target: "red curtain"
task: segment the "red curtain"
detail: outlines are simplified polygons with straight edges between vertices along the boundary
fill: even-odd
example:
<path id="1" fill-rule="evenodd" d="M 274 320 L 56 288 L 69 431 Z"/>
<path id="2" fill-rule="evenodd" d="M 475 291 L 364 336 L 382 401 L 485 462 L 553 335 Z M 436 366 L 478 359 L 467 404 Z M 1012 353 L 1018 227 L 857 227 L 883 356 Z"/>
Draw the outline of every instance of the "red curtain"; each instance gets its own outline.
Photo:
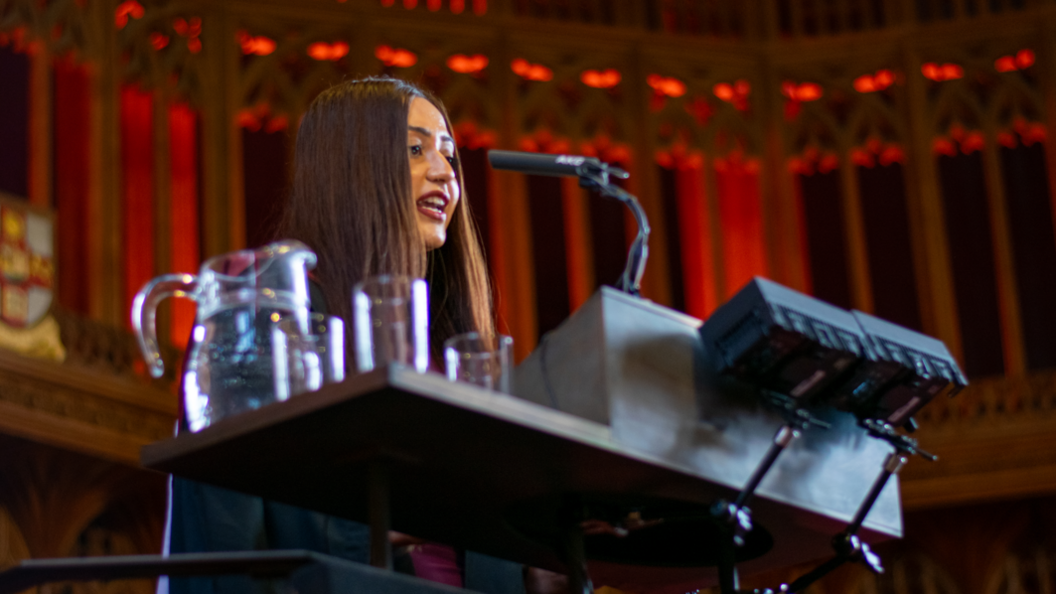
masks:
<path id="1" fill-rule="evenodd" d="M 170 268 L 172 272 L 196 273 L 200 263 L 198 152 L 198 117 L 196 112 L 185 104 L 175 103 L 169 109 L 170 166 L 171 184 L 171 255 Z M 196 312 L 194 303 L 185 299 L 174 299 L 173 304 L 170 339 L 174 345 L 184 349 L 193 327 Z"/>
<path id="2" fill-rule="evenodd" d="M 719 305 L 714 281 L 715 273 L 707 199 L 704 187 L 704 160 L 700 156 L 681 159 L 677 166 L 676 182 L 679 218 L 677 222 L 682 245 L 682 267 L 686 314 L 704 319 Z"/>
<path id="3" fill-rule="evenodd" d="M 153 95 L 134 86 L 126 85 L 121 89 L 121 121 L 120 128 L 122 173 L 122 204 L 124 244 L 125 282 L 125 309 L 130 310 L 135 293 L 154 276 L 154 161 L 153 128 Z"/>
<path id="4" fill-rule="evenodd" d="M 767 276 L 767 268 L 760 201 L 759 180 L 759 165 L 757 161 L 739 158 L 735 156 L 715 160 L 716 186 L 718 196 L 722 238 L 725 298 L 730 298 L 755 276 Z"/>
<path id="5" fill-rule="evenodd" d="M 32 94 L 32 49 L 16 41 L 10 47 L 8 38 L 0 33 L 0 79 L 2 87 L 0 94 L 0 176 L 0 190 L 21 198 L 29 197 L 31 139 L 30 121 Z"/>
<path id="6" fill-rule="evenodd" d="M 584 280 L 593 279 L 594 275 L 587 267 L 586 243 L 581 235 L 587 224 L 584 220 L 590 214 L 585 206 L 585 200 L 581 199 L 578 179 L 570 177 L 561 180 L 561 197 L 563 206 L 566 260 L 569 294 L 569 312 L 574 312 L 587 301 L 596 287 Z"/>
<path id="7" fill-rule="evenodd" d="M 84 315 L 90 314 L 89 290 L 89 255 L 86 247 L 89 243 L 88 225 L 89 215 L 88 211 L 90 178 L 89 169 L 90 80 L 87 68 L 61 58 L 54 63 L 54 126 L 54 205 L 57 213 L 58 285 L 57 297 L 62 305 L 72 311 Z"/>

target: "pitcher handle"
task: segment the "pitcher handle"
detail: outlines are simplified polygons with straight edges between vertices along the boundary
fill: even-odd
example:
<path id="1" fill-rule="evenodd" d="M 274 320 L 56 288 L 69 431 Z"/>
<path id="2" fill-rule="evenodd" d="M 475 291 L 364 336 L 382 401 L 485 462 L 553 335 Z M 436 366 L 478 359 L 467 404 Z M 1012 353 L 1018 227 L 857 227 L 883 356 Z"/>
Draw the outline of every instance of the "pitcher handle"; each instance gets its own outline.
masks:
<path id="1" fill-rule="evenodd" d="M 198 291 L 198 278 L 190 274 L 170 274 L 157 277 L 147 283 L 135 296 L 131 314 L 131 319 L 140 349 L 152 377 L 156 378 L 161 377 L 164 371 L 164 364 L 159 350 L 155 322 L 157 305 L 166 298 L 174 296 L 196 299 Z"/>

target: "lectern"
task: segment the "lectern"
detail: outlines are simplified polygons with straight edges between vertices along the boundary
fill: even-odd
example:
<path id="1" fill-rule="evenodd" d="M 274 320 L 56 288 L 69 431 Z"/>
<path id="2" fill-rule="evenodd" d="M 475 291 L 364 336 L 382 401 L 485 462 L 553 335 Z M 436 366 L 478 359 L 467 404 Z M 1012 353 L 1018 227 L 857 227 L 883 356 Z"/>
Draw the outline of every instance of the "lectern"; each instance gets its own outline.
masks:
<path id="1" fill-rule="evenodd" d="M 710 351 L 700 336 L 701 321 L 605 286 L 561 326 L 543 338 L 534 353 L 517 368 L 518 396 L 608 427 L 613 444 L 626 451 L 651 457 L 704 479 L 691 500 L 703 504 L 730 497 L 743 487 L 767 452 L 784 419 L 766 406 L 754 387 L 718 373 L 720 354 Z M 832 555 L 832 536 L 851 521 L 893 447 L 868 435 L 851 414 L 825 409 L 818 413 L 831 427 L 808 431 L 784 452 L 759 486 L 752 507 L 756 535 L 755 548 L 750 540 L 739 565 L 743 573 L 796 564 Z M 623 545 L 587 537 L 587 556 L 623 563 L 623 571 L 643 580 L 656 575 L 658 583 L 675 573 L 665 566 L 680 562 L 678 553 L 665 551 L 666 559 L 634 558 L 634 538 L 648 539 L 645 533 L 628 535 Z M 865 521 L 862 537 L 871 543 L 903 534 L 897 480 L 888 481 Z M 665 502 L 628 495 L 624 501 L 626 509 L 656 507 L 655 514 L 662 516 Z M 702 521 L 670 536 L 683 541 L 709 532 Z M 655 489 L 648 494 L 685 501 L 684 496 Z M 629 551 L 623 558 L 609 551 L 615 546 Z"/>

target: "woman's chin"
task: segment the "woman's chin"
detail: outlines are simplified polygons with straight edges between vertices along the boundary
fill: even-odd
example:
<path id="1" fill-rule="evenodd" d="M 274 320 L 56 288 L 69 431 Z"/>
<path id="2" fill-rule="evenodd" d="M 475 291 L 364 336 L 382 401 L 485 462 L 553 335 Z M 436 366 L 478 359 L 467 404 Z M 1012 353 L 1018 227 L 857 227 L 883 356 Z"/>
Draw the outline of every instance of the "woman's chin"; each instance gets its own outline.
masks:
<path id="1" fill-rule="evenodd" d="M 442 247 L 446 240 L 446 233 L 427 232 L 429 233 L 423 233 L 426 250 L 429 251 Z"/>

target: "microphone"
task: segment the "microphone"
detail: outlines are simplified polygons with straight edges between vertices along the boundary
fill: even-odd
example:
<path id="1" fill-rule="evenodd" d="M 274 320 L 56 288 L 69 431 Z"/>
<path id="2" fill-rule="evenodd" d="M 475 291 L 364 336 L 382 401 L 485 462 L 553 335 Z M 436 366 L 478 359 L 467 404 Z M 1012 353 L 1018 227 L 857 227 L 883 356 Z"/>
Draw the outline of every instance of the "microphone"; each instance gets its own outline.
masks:
<path id="1" fill-rule="evenodd" d="M 609 166 L 596 158 L 572 155 L 559 155 L 538 153 L 498 150 L 489 150 L 488 155 L 489 162 L 494 169 L 506 170 L 535 175 L 563 177 L 567 176 L 576 177 L 581 176 L 585 173 L 599 173 L 603 172 L 622 179 L 628 177 L 627 173 L 618 168 Z"/>
<path id="2" fill-rule="evenodd" d="M 629 173 L 617 167 L 611 166 L 593 157 L 496 150 L 488 150 L 488 159 L 493 169 L 508 170 L 526 174 L 563 177 L 578 177 L 581 187 L 597 191 L 601 194 L 619 200 L 630 208 L 638 225 L 638 235 L 631 244 L 625 268 L 617 284 L 618 288 L 634 296 L 640 296 L 640 284 L 648 255 L 647 243 L 650 230 L 645 213 L 637 199 L 614 183 L 610 183 L 610 176 L 627 180 Z"/>

